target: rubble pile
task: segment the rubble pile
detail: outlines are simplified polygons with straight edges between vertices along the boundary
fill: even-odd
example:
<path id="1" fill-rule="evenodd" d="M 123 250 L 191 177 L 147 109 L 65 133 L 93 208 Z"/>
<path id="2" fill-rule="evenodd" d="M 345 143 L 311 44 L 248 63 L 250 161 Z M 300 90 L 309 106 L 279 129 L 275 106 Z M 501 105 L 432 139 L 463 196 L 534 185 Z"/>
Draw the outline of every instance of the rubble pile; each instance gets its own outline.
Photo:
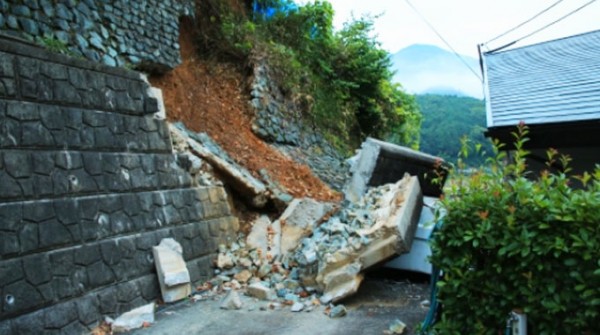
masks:
<path id="1" fill-rule="evenodd" d="M 218 184 L 221 179 L 255 208 L 263 208 L 269 203 L 286 211 L 275 220 L 264 214 L 255 219 L 248 234 L 239 233 L 237 239 L 227 245 L 220 245 L 215 263 L 215 277 L 202 285 L 192 295 L 192 301 L 217 298 L 219 293 L 227 292 L 221 303 L 221 309 L 232 310 L 243 308 L 238 291 L 265 303 L 260 309 L 278 309 L 288 306 L 292 312 L 309 311 L 326 304 L 325 312 L 332 317 L 343 317 L 347 310 L 342 306 L 333 304 L 356 292 L 363 278 L 362 273 L 365 269 L 385 261 L 395 255 L 409 252 L 423 203 L 423 198 L 418 179 L 407 174 L 399 181 L 370 189 L 358 198 L 345 200 L 342 205 L 319 202 L 310 198 L 294 199 L 272 180 L 266 171 L 260 171 L 263 181 L 256 179 L 246 170 L 235 163 L 207 134 L 190 132 L 181 124 L 170 125 L 173 145 L 199 185 Z M 181 250 L 171 241 L 164 241 L 154 250 L 164 302 L 175 301 L 190 293 L 188 276 L 183 260 L 168 268 L 163 260 L 180 258 Z"/>
<path id="2" fill-rule="evenodd" d="M 215 291 L 244 289 L 247 295 L 282 306 L 289 305 L 293 311 L 310 310 L 316 306 L 337 302 L 356 291 L 362 279 L 361 271 L 396 254 L 408 252 L 418 217 L 422 204 L 422 199 L 417 178 L 407 176 L 398 182 L 372 189 L 357 203 L 346 202 L 340 211 L 332 204 L 323 204 L 310 199 L 295 199 L 278 220 L 272 221 L 266 215 L 256 219 L 248 236 L 239 233 L 237 241 L 228 246 L 220 245 L 216 263 L 216 276 L 205 285 Z"/>

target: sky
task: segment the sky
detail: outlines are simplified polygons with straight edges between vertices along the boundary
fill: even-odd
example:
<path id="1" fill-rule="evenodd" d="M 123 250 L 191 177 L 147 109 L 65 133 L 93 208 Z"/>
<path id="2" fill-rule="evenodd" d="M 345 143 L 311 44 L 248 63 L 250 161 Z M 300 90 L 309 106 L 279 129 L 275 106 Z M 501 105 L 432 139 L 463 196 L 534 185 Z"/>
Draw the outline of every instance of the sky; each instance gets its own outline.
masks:
<path id="1" fill-rule="evenodd" d="M 526 21 L 543 10 L 557 2 L 559 0 L 409 0 L 458 53 L 477 58 L 477 45 L 485 42 Z M 339 28 L 353 16 L 358 17 L 364 14 L 381 15 L 375 22 L 374 30 L 384 49 L 392 53 L 413 44 L 433 44 L 449 51 L 449 49 L 408 4 L 405 0 L 329 0 L 335 11 L 334 25 Z M 560 22 L 520 42 L 517 46 L 522 46 L 600 29 L 600 1 L 596 1 L 587 7 Z M 511 42 L 536 30 L 585 4 L 591 0 L 564 0 L 536 19 L 503 38 L 489 44 L 488 48 L 493 49 Z M 305 3 L 309 0 L 301 1 L 296 3 Z"/>

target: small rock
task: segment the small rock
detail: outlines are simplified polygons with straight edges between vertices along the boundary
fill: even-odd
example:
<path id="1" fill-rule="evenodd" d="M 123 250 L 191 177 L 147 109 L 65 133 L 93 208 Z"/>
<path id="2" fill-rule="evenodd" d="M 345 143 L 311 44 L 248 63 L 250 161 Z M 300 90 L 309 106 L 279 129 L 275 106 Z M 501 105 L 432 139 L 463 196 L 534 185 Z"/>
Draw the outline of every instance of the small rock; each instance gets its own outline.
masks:
<path id="1" fill-rule="evenodd" d="M 154 323 L 154 315 L 155 307 L 154 303 L 150 303 L 150 304 L 137 308 L 123 314 L 115 320 L 112 324 L 112 331 L 116 333 L 123 332 L 127 332 L 134 329 L 141 328 L 145 324 L 149 324 Z"/>
<path id="2" fill-rule="evenodd" d="M 277 297 L 282 298 L 284 298 L 286 296 L 287 292 L 288 291 L 284 288 L 280 289 L 277 289 L 276 293 Z"/>
<path id="3" fill-rule="evenodd" d="M 420 304 L 421 307 L 426 309 L 430 307 L 430 301 L 428 300 L 423 300 Z"/>
<path id="4" fill-rule="evenodd" d="M 329 318 L 338 318 L 343 317 L 347 314 L 347 310 L 345 306 L 343 305 L 338 305 L 334 307 L 330 310 Z"/>
<path id="5" fill-rule="evenodd" d="M 324 305 L 332 301 L 333 299 L 333 297 L 329 294 L 323 294 L 319 299 L 320 303 Z"/>
<path id="6" fill-rule="evenodd" d="M 247 283 L 250 278 L 252 278 L 253 275 L 252 274 L 249 270 L 243 270 L 234 275 L 235 280 L 236 280 L 241 283 Z"/>
<path id="7" fill-rule="evenodd" d="M 217 260 L 217 267 L 221 269 L 229 269 L 233 267 L 234 265 L 233 259 L 229 253 L 219 253 Z"/>
<path id="8" fill-rule="evenodd" d="M 242 302 L 237 291 L 233 290 L 232 290 L 227 293 L 227 294 L 222 300 L 220 306 L 221 309 L 230 310 L 236 309 L 238 310 L 242 308 Z"/>
<path id="9" fill-rule="evenodd" d="M 292 305 L 291 310 L 293 312 L 299 312 L 303 310 L 304 308 L 305 307 L 303 303 L 300 302 L 296 302 Z"/>
<path id="10" fill-rule="evenodd" d="M 273 291 L 265 286 L 260 282 L 255 283 L 248 286 L 247 291 L 248 295 L 255 297 L 262 300 L 272 300 L 275 295 Z"/>
<path id="11" fill-rule="evenodd" d="M 389 331 L 393 334 L 403 334 L 406 328 L 406 324 L 401 321 L 397 319 L 389 326 Z"/>
<path id="12" fill-rule="evenodd" d="M 300 298 L 296 295 L 291 293 L 289 293 L 284 296 L 284 300 L 289 301 L 297 302 L 299 299 Z"/>
<path id="13" fill-rule="evenodd" d="M 251 259 L 247 257 L 245 257 L 240 259 L 239 260 L 239 265 L 244 268 L 250 268 L 252 265 L 253 264 Z"/>
<path id="14" fill-rule="evenodd" d="M 272 268 L 270 264 L 263 264 L 259 269 L 259 270 L 257 274 L 258 277 L 262 278 L 266 276 L 270 273 Z"/>

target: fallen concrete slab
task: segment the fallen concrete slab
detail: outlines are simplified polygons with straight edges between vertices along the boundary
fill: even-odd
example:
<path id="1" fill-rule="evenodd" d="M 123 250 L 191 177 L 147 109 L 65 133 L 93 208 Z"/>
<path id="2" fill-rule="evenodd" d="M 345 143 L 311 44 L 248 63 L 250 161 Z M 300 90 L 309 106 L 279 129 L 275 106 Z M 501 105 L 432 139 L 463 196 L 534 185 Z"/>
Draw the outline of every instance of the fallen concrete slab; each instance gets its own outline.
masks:
<path id="1" fill-rule="evenodd" d="M 303 240 L 302 245 L 295 253 L 295 258 L 299 265 L 300 278 L 305 286 L 316 285 L 323 291 L 322 302 L 338 301 L 356 292 L 362 279 L 360 272 L 395 255 L 405 253 L 410 250 L 423 201 L 418 179 L 407 175 L 396 183 L 372 189 L 357 202 L 346 207 L 316 230 L 311 237 Z"/>
<path id="2" fill-rule="evenodd" d="M 437 157 L 405 147 L 381 141 L 369 137 L 361 146 L 361 149 L 351 168 L 351 177 L 344 190 L 346 200 L 356 203 L 370 187 L 375 187 L 398 181 L 407 173 L 418 177 L 423 194 L 427 196 L 439 197 L 442 191 L 443 184 L 448 172 L 448 166 L 442 158 Z M 437 183 L 438 176 L 440 180 Z"/>
<path id="3" fill-rule="evenodd" d="M 187 143 L 191 152 L 205 160 L 219 173 L 225 183 L 229 185 L 243 197 L 247 199 L 249 204 L 256 208 L 262 208 L 268 203 L 268 190 L 264 183 L 253 177 L 247 170 L 240 166 L 205 133 L 195 133 L 188 130 L 180 123 L 176 123 L 172 128 L 172 132 L 179 131 L 179 135 L 187 139 Z"/>
<path id="4" fill-rule="evenodd" d="M 111 325 L 112 332 L 119 333 L 128 332 L 135 329 L 150 325 L 150 324 L 154 323 L 155 303 L 151 303 L 132 310 L 123 314 L 113 321 Z"/>
<path id="5" fill-rule="evenodd" d="M 191 292 L 190 275 L 182 255 L 182 249 L 180 244 L 172 238 L 166 238 L 161 241 L 160 244 L 152 249 L 163 300 L 165 303 L 169 303 L 181 300 L 189 296 Z"/>
<path id="6" fill-rule="evenodd" d="M 253 222 L 251 231 L 246 240 L 246 245 L 248 249 L 257 251 L 257 257 L 263 262 L 269 263 L 280 256 L 281 244 L 281 226 L 279 221 L 271 222 L 267 215 L 262 215 Z"/>
<path id="7" fill-rule="evenodd" d="M 432 266 L 428 259 L 431 254 L 431 250 L 429 240 L 434 230 L 435 224 L 435 212 L 439 206 L 439 199 L 431 197 L 424 197 L 424 205 L 421 212 L 414 239 L 409 253 L 404 254 L 392 259 L 384 265 L 385 267 L 422 273 L 431 275 L 432 270 Z"/>

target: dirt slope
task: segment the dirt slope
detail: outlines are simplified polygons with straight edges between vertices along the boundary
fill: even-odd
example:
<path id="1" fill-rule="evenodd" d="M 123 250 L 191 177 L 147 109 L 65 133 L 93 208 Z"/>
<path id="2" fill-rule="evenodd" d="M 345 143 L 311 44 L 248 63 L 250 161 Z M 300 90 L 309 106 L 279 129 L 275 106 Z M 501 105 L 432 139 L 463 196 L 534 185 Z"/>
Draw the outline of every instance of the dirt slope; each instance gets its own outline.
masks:
<path id="1" fill-rule="evenodd" d="M 162 89 L 169 121 L 182 121 L 188 128 L 198 132 L 206 132 L 241 165 L 245 167 L 256 177 L 260 178 L 258 171 L 265 168 L 271 177 L 286 189 L 294 197 L 310 197 L 324 201 L 340 200 L 340 195 L 332 190 L 312 173 L 307 166 L 296 163 L 257 137 L 251 130 L 251 111 L 248 105 L 249 96 L 245 87 L 246 80 L 241 70 L 230 64 L 203 60 L 198 57 L 194 45 L 192 30 L 189 25 L 183 24 L 180 34 L 180 42 L 183 64 L 163 76 L 150 78 L 151 84 Z"/>

